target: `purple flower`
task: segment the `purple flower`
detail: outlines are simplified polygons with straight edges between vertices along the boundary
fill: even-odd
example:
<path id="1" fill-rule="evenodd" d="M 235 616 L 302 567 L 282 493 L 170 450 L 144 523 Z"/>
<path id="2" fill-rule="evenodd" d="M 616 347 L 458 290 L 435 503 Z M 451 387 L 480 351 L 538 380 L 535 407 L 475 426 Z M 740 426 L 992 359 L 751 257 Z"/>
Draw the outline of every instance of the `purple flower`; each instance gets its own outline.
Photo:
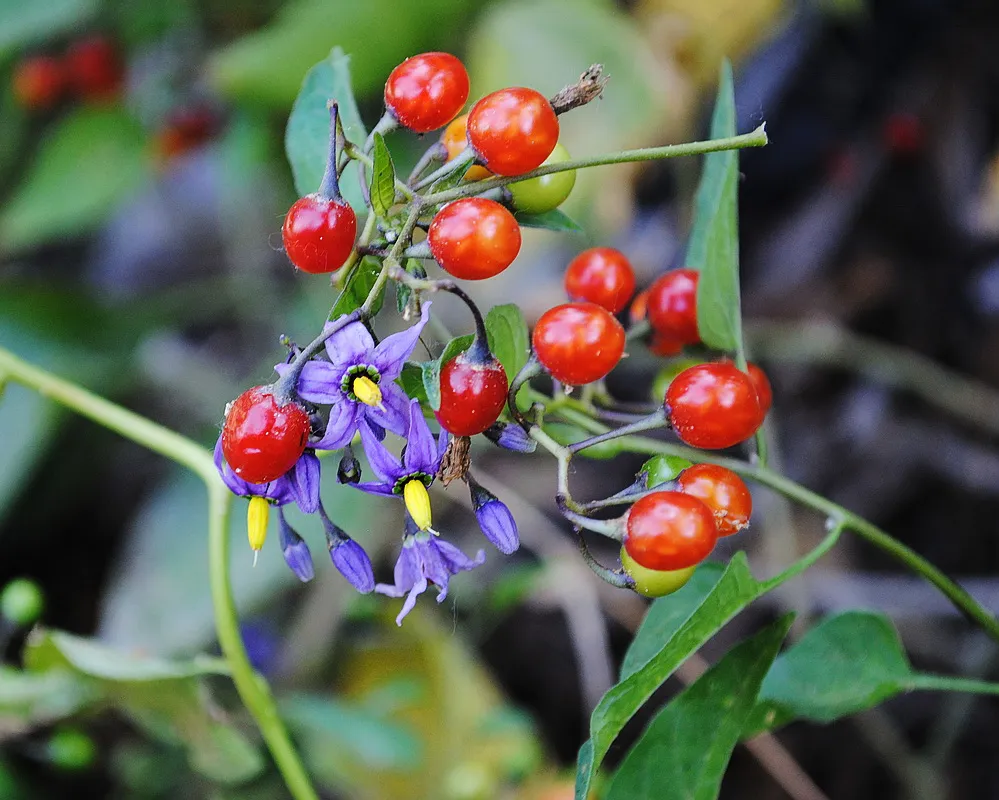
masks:
<path id="1" fill-rule="evenodd" d="M 408 593 L 402 609 L 396 619 L 397 625 L 401 625 L 402 621 L 415 605 L 417 596 L 425 591 L 432 582 L 439 590 L 437 598 L 438 604 L 446 598 L 450 577 L 462 571 L 471 570 L 485 561 L 485 553 L 480 549 L 474 559 L 469 559 L 456 547 L 428 531 L 420 531 L 412 521 L 408 518 L 401 551 L 394 570 L 394 584 L 377 584 L 374 591 L 392 597 L 402 597 Z"/>
<path id="2" fill-rule="evenodd" d="M 214 463 L 224 483 L 234 494 L 245 497 L 260 496 L 279 506 L 295 501 L 304 513 L 314 513 L 319 506 L 320 488 L 320 461 L 312 450 L 306 450 L 293 467 L 285 474 L 273 481 L 263 484 L 250 483 L 237 476 L 224 461 L 220 436 L 216 443 L 214 451 Z"/>
<path id="3" fill-rule="evenodd" d="M 328 450 L 340 449 L 350 442 L 363 420 L 401 435 L 406 431 L 408 398 L 395 381 L 401 373 L 404 363 L 413 350 L 428 319 L 429 303 L 425 303 L 419 322 L 405 330 L 387 337 L 377 347 L 365 324 L 352 322 L 331 335 L 324 344 L 330 361 L 312 360 L 305 364 L 298 381 L 297 392 L 306 401 L 330 406 L 329 420 L 323 437 L 313 447 Z M 278 364 L 274 370 L 283 375 L 291 366 L 287 364 Z"/>
<path id="4" fill-rule="evenodd" d="M 519 548 L 519 535 L 517 525 L 509 508 L 494 495 L 475 481 L 469 474 L 467 479 L 476 518 L 484 536 L 504 554 L 511 554 Z"/>
<path id="5" fill-rule="evenodd" d="M 314 568 L 310 552 L 307 545 L 302 538 L 286 521 L 283 510 L 279 508 L 279 539 L 285 560 L 292 572 L 303 582 L 308 582 L 314 578 Z"/>
<path id="6" fill-rule="evenodd" d="M 335 567 L 351 584 L 360 593 L 369 593 L 375 588 L 373 570 L 370 560 L 364 549 L 329 518 L 321 504 L 318 510 L 324 526 L 330 557 Z"/>
<path id="7" fill-rule="evenodd" d="M 361 439 L 371 468 L 379 480 L 354 484 L 355 488 L 369 493 L 390 496 L 402 496 L 411 515 L 420 529 L 428 528 L 431 522 L 429 497 L 427 490 L 434 480 L 447 447 L 448 439 L 446 432 L 442 432 L 436 442 L 423 415 L 419 402 L 415 399 L 409 402 L 409 421 L 406 438 L 407 442 L 402 460 L 395 457 L 379 442 L 376 433 L 366 424 L 360 426 Z"/>

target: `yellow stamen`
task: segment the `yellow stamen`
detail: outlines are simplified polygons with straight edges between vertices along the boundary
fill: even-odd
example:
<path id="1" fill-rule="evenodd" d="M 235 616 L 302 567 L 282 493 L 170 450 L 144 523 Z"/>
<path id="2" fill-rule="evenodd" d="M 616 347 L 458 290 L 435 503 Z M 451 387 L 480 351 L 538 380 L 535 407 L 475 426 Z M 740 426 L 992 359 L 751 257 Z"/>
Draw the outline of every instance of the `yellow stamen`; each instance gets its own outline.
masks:
<path id="1" fill-rule="evenodd" d="M 263 497 L 255 496 L 250 499 L 247 514 L 247 528 L 249 545 L 254 552 L 254 560 L 256 560 L 256 555 L 263 546 L 267 533 L 270 504 Z"/>
<path id="2" fill-rule="evenodd" d="M 381 407 L 383 400 L 381 391 L 377 384 L 371 380 L 368 376 L 362 375 L 353 379 L 352 389 L 353 393 L 360 402 L 372 407 Z"/>
<path id="3" fill-rule="evenodd" d="M 403 495 L 406 507 L 414 521 L 420 530 L 427 530 L 431 524 L 431 507 L 429 495 L 426 487 L 422 481 L 417 479 L 411 479 L 404 484 Z"/>

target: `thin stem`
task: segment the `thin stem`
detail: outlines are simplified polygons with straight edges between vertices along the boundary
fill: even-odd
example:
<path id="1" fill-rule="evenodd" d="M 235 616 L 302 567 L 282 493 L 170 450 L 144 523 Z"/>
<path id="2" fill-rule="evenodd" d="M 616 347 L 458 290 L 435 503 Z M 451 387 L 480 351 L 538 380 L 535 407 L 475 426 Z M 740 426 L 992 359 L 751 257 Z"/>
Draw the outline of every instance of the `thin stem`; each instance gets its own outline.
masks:
<path id="1" fill-rule="evenodd" d="M 398 127 L 398 120 L 387 109 L 368 135 L 362 149 L 365 154 L 370 153 L 374 145 L 375 133 L 383 135 L 392 131 Z"/>
<path id="2" fill-rule="evenodd" d="M 474 161 L 476 157 L 475 153 L 470 148 L 466 148 L 453 159 L 448 161 L 436 170 L 420 180 L 415 184 L 414 189 L 418 191 L 431 185 L 437 181 L 452 174 L 459 169 L 464 169 Z"/>
<path id="3" fill-rule="evenodd" d="M 361 250 L 367 246 L 376 230 L 377 218 L 375 214 L 369 210 L 366 219 L 365 224 L 354 248 L 344 265 L 334 275 L 332 280 L 337 287 L 341 289 L 345 286 L 355 266 L 362 256 Z"/>
<path id="4" fill-rule="evenodd" d="M 750 133 L 712 140 L 675 144 L 658 147 L 636 149 L 544 165 L 522 175 L 494 177 L 464 185 L 442 192 L 425 196 L 426 203 L 436 205 L 467 196 L 476 195 L 488 190 L 539 176 L 603 165 L 638 162 L 701 154 L 726 150 L 765 146 L 768 142 L 764 123 Z M 425 178 L 416 188 L 420 188 L 434 181 Z M 463 156 L 459 156 L 444 166 L 450 166 Z"/>
<path id="5" fill-rule="evenodd" d="M 351 159 L 358 161 L 368 168 L 373 170 L 374 164 L 373 159 L 354 145 L 348 142 L 345 146 L 345 151 Z M 413 190 L 396 176 L 394 183 L 396 191 L 404 196 L 409 201 L 411 202 L 418 197 Z"/>
<path id="6" fill-rule="evenodd" d="M 663 427 L 666 422 L 667 417 L 664 409 L 661 408 L 651 414 L 637 421 L 578 442 L 568 446 L 571 453 L 575 453 L 586 448 L 626 436 L 657 428 Z"/>
<path id="7" fill-rule="evenodd" d="M 408 186 L 413 186 L 414 184 L 430 165 L 436 162 L 445 162 L 447 158 L 447 149 L 439 140 L 429 147 L 422 155 L 415 165 L 406 182 Z"/>
<path id="8" fill-rule="evenodd" d="M 635 580 L 622 571 L 612 570 L 597 562 L 587 546 L 580 527 L 575 527 L 575 532 L 577 536 L 577 543 L 579 552 L 584 562 L 600 579 L 613 586 L 620 588 L 634 589 Z"/>
<path id="9" fill-rule="evenodd" d="M 423 205 L 419 202 L 414 202 L 409 215 L 390 251 L 383 262 L 382 268 L 359 311 L 365 316 L 370 316 L 374 305 L 380 293 L 384 288 L 393 266 L 398 266 L 399 255 L 405 250 L 407 243 L 411 238 L 422 211 Z"/>

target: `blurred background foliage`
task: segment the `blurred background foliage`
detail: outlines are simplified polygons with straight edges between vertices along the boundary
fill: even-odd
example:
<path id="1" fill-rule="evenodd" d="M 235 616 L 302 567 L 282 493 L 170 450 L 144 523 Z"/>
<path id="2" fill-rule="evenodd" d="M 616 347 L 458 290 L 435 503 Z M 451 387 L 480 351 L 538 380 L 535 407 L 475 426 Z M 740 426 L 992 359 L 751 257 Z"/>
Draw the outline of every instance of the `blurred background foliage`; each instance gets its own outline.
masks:
<path id="1" fill-rule="evenodd" d="M 598 61 L 611 79 L 603 98 L 566 119 L 562 140 L 575 155 L 699 138 L 721 56 L 734 59 L 740 132 L 767 120 L 772 146 L 743 156 L 741 211 L 745 302 L 752 350 L 771 370 L 777 397 L 772 429 L 775 457 L 789 475 L 881 523 L 946 569 L 961 575 L 996 574 L 999 483 L 998 428 L 935 408 L 933 391 L 898 392 L 900 364 L 913 351 L 994 386 L 999 380 L 999 13 L 987 0 L 620 0 L 368 0 L 0 1 L 0 346 L 212 445 L 226 400 L 267 377 L 280 354 L 279 334 L 309 341 L 334 296 L 323 280 L 293 273 L 279 248 L 279 222 L 295 195 L 282 144 L 288 113 L 307 70 L 338 46 L 348 54 L 361 114 L 370 126 L 381 113 L 381 85 L 394 64 L 417 51 L 446 48 L 470 67 L 473 99 L 504 85 L 529 85 L 551 94 Z M 11 664 L 22 658 L 26 671 L 0 670 L 0 797 L 274 798 L 283 791 L 217 664 L 194 655 L 215 650 L 207 581 L 204 490 L 194 478 L 15 385 L 0 400 L 0 582 L 29 575 L 45 590 L 45 625 L 97 640 L 40 632 L 23 645 L 24 632 L 0 631 Z M 327 568 L 305 588 L 294 583 L 271 541 L 253 570 L 236 512 L 233 575 L 247 642 L 259 667 L 275 684 L 283 713 L 326 797 L 466 799 L 501 797 L 555 800 L 572 796 L 566 778 L 590 710 L 610 683 L 645 602 L 596 583 L 551 515 L 552 490 L 523 461 L 476 443 L 479 478 L 508 502 L 520 522 L 524 548 L 505 562 L 490 554 L 482 580 L 458 577 L 444 607 L 426 603 L 398 630 L 391 601 L 357 597 Z M 792 725 L 781 738 L 830 798 L 895 797 L 995 797 L 999 789 L 993 766 L 999 707 L 922 696 L 896 699 L 883 712 L 819 729 Z M 474 291 L 485 306 L 515 301 L 531 320 L 562 297 L 560 273 L 573 253 L 592 243 L 617 245 L 630 256 L 643 284 L 680 259 L 698 163 L 605 167 L 582 174 L 565 208 L 587 231 L 579 236 L 528 230 L 516 268 Z M 824 571 L 744 616 L 706 649 L 708 658 L 786 606 L 817 612 L 867 604 L 893 614 L 917 666 L 994 674 L 996 658 L 921 587 L 884 571 L 881 558 L 854 544 Z M 24 58 L 61 53 L 94 34 L 110 41 L 122 64 L 119 90 L 97 100 L 68 94 L 44 108 L 26 108 L 13 87 Z M 760 571 L 774 571 L 813 543 L 821 526 L 761 491 L 749 551 Z M 323 490 L 333 519 L 377 553 L 382 575 L 400 527 L 398 510 L 332 484 Z M 751 756 L 738 750 L 722 796 L 784 797 Z M 578 467 L 580 489 L 625 485 L 640 462 L 623 458 Z M 642 400 L 661 361 L 639 350 L 617 377 L 619 395 Z M 452 490 L 442 524 L 460 543 L 472 520 L 465 497 Z M 396 133 L 391 144 L 403 172 L 429 140 Z M 874 355 L 836 337 L 846 328 L 896 347 Z M 999 586 L 991 579 L 976 584 L 987 605 L 999 607 Z M 322 551 L 320 533 L 293 515 L 292 524 Z M 441 309 L 453 329 L 468 327 L 461 308 Z"/>

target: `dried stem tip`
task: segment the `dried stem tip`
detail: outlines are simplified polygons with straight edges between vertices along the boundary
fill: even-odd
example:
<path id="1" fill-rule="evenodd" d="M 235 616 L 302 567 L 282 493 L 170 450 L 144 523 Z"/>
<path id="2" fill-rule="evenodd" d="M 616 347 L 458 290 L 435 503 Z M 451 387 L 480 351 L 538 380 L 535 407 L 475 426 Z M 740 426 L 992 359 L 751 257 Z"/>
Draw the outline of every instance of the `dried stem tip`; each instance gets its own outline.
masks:
<path id="1" fill-rule="evenodd" d="M 581 76 L 577 83 L 564 88 L 549 100 L 556 114 L 561 114 L 581 106 L 585 105 L 600 96 L 608 80 L 603 74 L 603 66 L 599 64 L 592 64 Z"/>

